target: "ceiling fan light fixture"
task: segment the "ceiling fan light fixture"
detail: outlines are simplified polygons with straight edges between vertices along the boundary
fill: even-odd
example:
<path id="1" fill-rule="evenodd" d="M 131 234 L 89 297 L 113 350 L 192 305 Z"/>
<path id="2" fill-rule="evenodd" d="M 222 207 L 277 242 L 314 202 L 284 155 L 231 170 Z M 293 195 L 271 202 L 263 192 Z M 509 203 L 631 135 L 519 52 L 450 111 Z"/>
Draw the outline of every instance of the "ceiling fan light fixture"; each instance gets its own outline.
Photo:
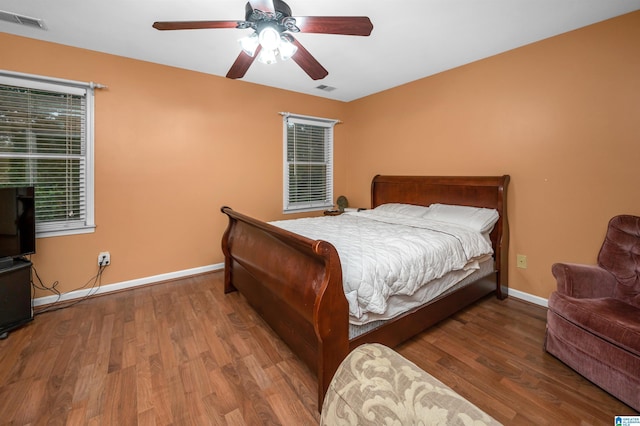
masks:
<path id="1" fill-rule="evenodd" d="M 238 41 L 243 51 L 248 55 L 252 57 L 254 56 L 257 49 L 260 44 L 258 34 L 254 32 L 250 35 L 246 37 L 239 39 Z"/>
<path id="2" fill-rule="evenodd" d="M 282 0 L 248 0 L 245 6 L 245 20 L 155 21 L 151 27 L 159 30 L 225 29 L 230 28 L 253 31 L 250 35 L 238 40 L 242 49 L 225 77 L 232 79 L 243 78 L 249 68 L 256 59 L 265 64 L 275 64 L 279 55 L 282 61 L 293 58 L 297 65 L 313 80 L 320 80 L 327 76 L 328 72 L 309 51 L 290 34 L 302 32 L 340 35 L 369 36 L 374 27 L 367 16 L 319 16 L 293 17 L 289 6 Z"/>

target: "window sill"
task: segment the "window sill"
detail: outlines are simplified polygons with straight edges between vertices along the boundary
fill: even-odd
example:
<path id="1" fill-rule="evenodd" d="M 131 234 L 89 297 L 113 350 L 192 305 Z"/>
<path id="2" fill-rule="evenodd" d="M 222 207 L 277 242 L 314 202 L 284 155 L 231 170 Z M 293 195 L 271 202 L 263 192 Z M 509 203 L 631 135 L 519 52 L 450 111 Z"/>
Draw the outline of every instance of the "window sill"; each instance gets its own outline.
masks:
<path id="1" fill-rule="evenodd" d="M 36 234 L 36 238 L 43 238 L 64 236 L 84 234 L 95 233 L 95 226 L 87 226 L 87 227 L 67 229 L 63 229 L 42 231 L 38 231 Z"/>

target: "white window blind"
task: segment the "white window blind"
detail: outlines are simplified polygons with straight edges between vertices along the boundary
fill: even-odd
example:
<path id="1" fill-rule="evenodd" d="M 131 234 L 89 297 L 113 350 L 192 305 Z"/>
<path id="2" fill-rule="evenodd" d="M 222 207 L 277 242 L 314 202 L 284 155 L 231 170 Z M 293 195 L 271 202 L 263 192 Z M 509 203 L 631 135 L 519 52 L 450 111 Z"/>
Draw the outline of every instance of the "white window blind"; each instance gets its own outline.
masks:
<path id="1" fill-rule="evenodd" d="M 46 80 L 41 77 L 37 79 L 0 76 L 0 186 L 35 186 L 36 214 L 36 230 L 39 237 L 75 233 L 90 232 L 94 229 L 93 206 L 93 158 L 92 154 L 93 140 L 93 91 L 92 87 L 77 87 Z"/>
<path id="2" fill-rule="evenodd" d="M 284 114 L 284 120 L 284 212 L 307 211 L 325 209 L 333 206 L 333 128 L 337 121 L 319 118 Z"/>

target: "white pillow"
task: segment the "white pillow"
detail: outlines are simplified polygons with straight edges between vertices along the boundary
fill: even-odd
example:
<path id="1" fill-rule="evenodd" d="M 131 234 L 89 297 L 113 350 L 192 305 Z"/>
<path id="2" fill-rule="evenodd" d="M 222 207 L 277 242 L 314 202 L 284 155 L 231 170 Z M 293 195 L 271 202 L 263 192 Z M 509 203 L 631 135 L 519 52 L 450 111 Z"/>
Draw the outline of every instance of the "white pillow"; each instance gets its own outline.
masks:
<path id="1" fill-rule="evenodd" d="M 499 217 L 497 210 L 493 209 L 455 205 L 437 204 L 431 204 L 428 210 L 424 216 L 426 218 L 469 227 L 482 233 L 490 232 L 493 228 Z"/>
<path id="2" fill-rule="evenodd" d="M 388 203 L 377 206 L 374 210 L 378 212 L 385 212 L 399 214 L 412 217 L 421 218 L 427 214 L 429 207 L 408 204 L 396 203 Z"/>

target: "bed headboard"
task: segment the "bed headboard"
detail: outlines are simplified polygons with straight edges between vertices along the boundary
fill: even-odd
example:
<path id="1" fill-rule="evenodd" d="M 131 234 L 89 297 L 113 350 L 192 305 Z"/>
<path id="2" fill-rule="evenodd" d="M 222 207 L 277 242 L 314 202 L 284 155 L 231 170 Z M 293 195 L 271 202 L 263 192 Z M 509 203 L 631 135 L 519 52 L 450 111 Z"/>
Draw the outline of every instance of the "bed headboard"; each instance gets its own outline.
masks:
<path id="1" fill-rule="evenodd" d="M 496 176 L 389 176 L 377 175 L 372 179 L 371 194 L 371 208 L 387 203 L 403 203 L 427 206 L 434 203 L 472 206 L 497 209 L 500 217 L 491 234 L 491 238 L 495 253 L 496 266 L 500 274 L 500 282 L 506 287 L 508 272 L 508 258 L 509 228 L 507 214 L 507 186 L 510 179 L 510 175 Z"/>
<path id="2" fill-rule="evenodd" d="M 509 176 L 480 176 L 476 177 L 462 176 L 388 176 L 378 175 L 373 178 L 372 185 L 372 208 L 385 203 L 405 203 L 428 206 L 433 203 L 454 204 L 491 208 L 495 208 L 500 212 L 504 211 L 506 202 L 506 188 L 509 181 Z"/>

